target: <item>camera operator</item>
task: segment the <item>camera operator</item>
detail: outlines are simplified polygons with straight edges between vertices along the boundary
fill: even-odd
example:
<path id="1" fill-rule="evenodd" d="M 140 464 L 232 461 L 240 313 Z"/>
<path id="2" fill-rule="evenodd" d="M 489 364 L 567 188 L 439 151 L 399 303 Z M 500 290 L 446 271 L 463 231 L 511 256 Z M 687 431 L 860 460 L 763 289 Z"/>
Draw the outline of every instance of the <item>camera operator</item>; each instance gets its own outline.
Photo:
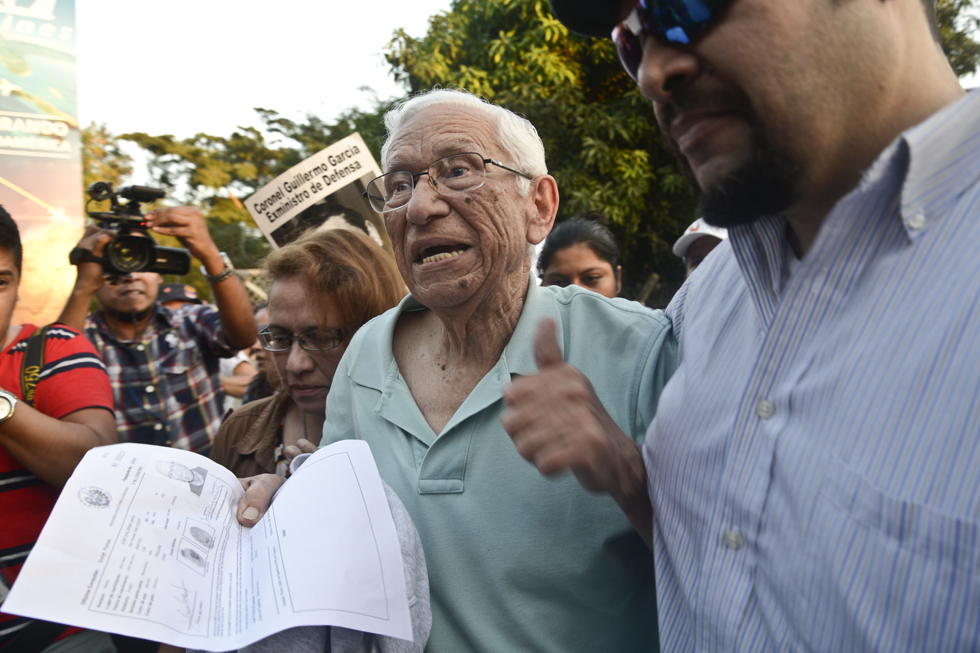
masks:
<path id="1" fill-rule="evenodd" d="M 127 276 L 106 275 L 98 262 L 79 262 L 76 282 L 59 321 L 83 331 L 101 353 L 112 383 L 119 440 L 171 446 L 207 454 L 222 417 L 223 394 L 219 377 L 219 359 L 233 356 L 256 341 L 257 332 L 249 298 L 243 285 L 209 235 L 202 212 L 192 206 L 151 211 L 145 215 L 146 228 L 160 234 L 177 237 L 190 254 L 202 261 L 216 300 L 217 309 L 208 305 L 187 307 L 176 313 L 156 303 L 161 276 L 154 272 L 137 272 Z M 77 246 L 100 258 L 116 233 L 90 226 Z M 85 318 L 93 295 L 102 308 Z"/>

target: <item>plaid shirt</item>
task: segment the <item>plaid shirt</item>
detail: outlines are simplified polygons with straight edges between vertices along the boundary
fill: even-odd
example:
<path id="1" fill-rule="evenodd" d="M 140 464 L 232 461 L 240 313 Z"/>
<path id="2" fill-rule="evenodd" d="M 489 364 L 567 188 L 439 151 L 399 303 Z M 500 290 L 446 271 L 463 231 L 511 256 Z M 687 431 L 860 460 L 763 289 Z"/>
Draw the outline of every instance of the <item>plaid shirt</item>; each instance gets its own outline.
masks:
<path id="1" fill-rule="evenodd" d="M 86 320 L 85 334 L 103 357 L 113 390 L 117 428 L 120 441 L 164 445 L 207 454 L 222 419 L 224 394 L 219 382 L 219 360 L 237 353 L 226 341 L 217 310 L 211 306 L 188 305 L 175 312 L 161 305 L 137 341 L 120 342 L 106 325 L 101 311 L 90 314 Z"/>

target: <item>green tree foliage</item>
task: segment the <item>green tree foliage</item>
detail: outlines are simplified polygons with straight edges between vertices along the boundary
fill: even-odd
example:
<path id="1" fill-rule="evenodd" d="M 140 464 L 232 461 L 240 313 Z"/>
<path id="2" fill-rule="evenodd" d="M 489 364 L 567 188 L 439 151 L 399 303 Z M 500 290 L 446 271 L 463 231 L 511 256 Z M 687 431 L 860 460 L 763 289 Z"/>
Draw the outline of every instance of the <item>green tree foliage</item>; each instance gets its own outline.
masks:
<path id="1" fill-rule="evenodd" d="M 669 250 L 672 243 L 696 215 L 696 194 L 663 144 L 649 104 L 623 71 L 609 40 L 583 38 L 569 33 L 551 14 L 547 0 L 455 0 L 448 11 L 432 17 L 427 34 L 417 40 L 403 31 L 396 32 L 385 55 L 395 76 L 412 93 L 438 86 L 460 86 L 527 116 L 544 139 L 550 169 L 558 181 L 561 195 L 560 221 L 585 210 L 603 211 L 624 250 L 625 295 L 663 306 L 682 280 L 682 266 Z M 167 189 L 171 200 L 196 204 L 208 213 L 216 242 L 242 267 L 251 267 L 268 249 L 265 241 L 240 201 L 292 166 L 343 137 L 359 131 L 377 160 L 384 135 L 381 116 L 394 100 L 373 101 L 367 110 L 352 108 L 331 121 L 310 114 L 293 121 L 267 109 L 257 109 L 262 128 L 240 128 L 227 137 L 202 134 L 186 139 L 137 133 L 121 136 L 147 150 L 155 183 Z M 975 72 L 980 57 L 980 45 L 976 41 L 980 0 L 938 0 L 937 11 L 944 50 L 959 77 Z M 102 125 L 86 129 L 86 178 L 125 178 L 130 164 Z M 652 296 L 645 294 L 658 281 Z"/>
<path id="2" fill-rule="evenodd" d="M 132 174 L 133 164 L 132 158 L 120 148 L 118 140 L 108 129 L 105 124 L 97 124 L 93 122 L 82 131 L 83 149 L 83 183 L 85 188 L 97 181 L 107 181 L 116 185 Z"/>
<path id="3" fill-rule="evenodd" d="M 980 56 L 980 44 L 972 37 L 980 33 L 980 2 L 976 0 L 938 0 L 936 7 L 942 46 L 957 76 L 962 77 L 976 72 Z"/>
<path id="4" fill-rule="evenodd" d="M 150 205 L 143 205 L 143 210 L 180 204 L 194 204 L 207 211 L 210 232 L 218 248 L 229 253 L 237 267 L 252 267 L 269 249 L 263 237 L 243 208 L 236 214 L 231 212 L 242 203 L 227 193 L 225 197 L 204 198 L 197 202 L 190 192 L 174 197 L 175 185 L 168 182 L 172 179 L 177 181 L 177 186 L 189 187 L 188 181 L 198 173 L 203 177 L 213 173 L 213 168 L 205 155 L 190 160 L 191 151 L 189 147 L 182 152 L 188 159 L 177 162 L 168 159 L 158 164 L 155 156 L 153 162 L 158 166 L 155 184 L 169 191 L 167 199 Z M 129 184 L 133 168 L 133 159 L 122 148 L 120 141 L 137 139 L 112 134 L 106 126 L 93 124 L 83 131 L 83 178 L 84 188 L 97 181 L 109 181 L 117 190 Z M 209 284 L 199 271 L 200 261 L 193 261 L 190 274 L 183 277 L 166 277 L 165 282 L 181 281 L 195 286 L 203 297 L 209 297 L 210 291 Z M 147 137 L 143 148 L 158 147 L 162 151 L 172 136 Z M 181 247 L 177 238 L 151 234 L 158 244 L 173 247 Z M 108 210 L 108 203 L 89 206 L 94 210 Z M 204 193 L 197 191 L 198 198 L 203 197 Z M 180 173 L 174 169 L 182 166 Z"/>
<path id="5" fill-rule="evenodd" d="M 641 290 L 654 273 L 664 281 L 653 303 L 662 304 L 682 280 L 683 268 L 670 251 L 672 243 L 696 216 L 696 195 L 663 144 L 649 104 L 622 69 L 610 41 L 574 36 L 554 18 L 546 0 L 455 0 L 448 12 L 431 18 L 428 33 L 418 40 L 399 30 L 389 47 L 388 60 L 397 75 L 414 92 L 437 86 L 460 86 L 526 116 L 537 128 L 545 144 L 549 169 L 558 182 L 561 198 L 559 221 L 585 211 L 603 211 L 623 248 L 626 296 L 643 299 Z"/>
<path id="6" fill-rule="evenodd" d="M 228 253 L 238 267 L 254 267 L 269 251 L 269 245 L 242 204 L 243 200 L 288 169 L 331 144 L 358 131 L 374 153 L 379 152 L 384 133 L 379 117 L 389 104 L 374 100 L 372 111 L 351 108 L 329 123 L 311 114 L 296 122 L 268 109 L 256 108 L 263 128 L 241 127 L 226 137 L 200 133 L 187 139 L 178 139 L 171 135 L 154 136 L 144 133 L 130 133 L 119 137 L 139 145 L 150 154 L 149 168 L 155 183 L 168 191 L 168 197 L 180 203 L 197 205 L 206 212 L 212 236 L 219 247 Z"/>
<path id="7" fill-rule="evenodd" d="M 171 135 L 153 136 L 143 133 L 124 134 L 119 138 L 134 142 L 150 154 L 149 168 L 155 184 L 167 191 L 169 203 L 188 204 L 200 207 L 207 215 L 210 232 L 218 247 L 228 253 L 238 267 L 253 267 L 270 249 L 240 200 L 278 175 L 279 165 L 287 153 L 268 143 L 262 131 L 251 127 L 238 129 L 228 137 L 199 134 L 187 139 L 177 139 Z"/>

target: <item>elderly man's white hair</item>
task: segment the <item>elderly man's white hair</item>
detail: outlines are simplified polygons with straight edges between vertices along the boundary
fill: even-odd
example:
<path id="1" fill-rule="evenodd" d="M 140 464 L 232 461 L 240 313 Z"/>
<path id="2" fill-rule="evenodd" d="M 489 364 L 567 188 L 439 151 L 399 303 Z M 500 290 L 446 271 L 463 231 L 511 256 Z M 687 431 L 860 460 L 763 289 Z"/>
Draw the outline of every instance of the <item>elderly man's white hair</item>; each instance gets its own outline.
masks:
<path id="1" fill-rule="evenodd" d="M 386 113 L 384 117 L 387 135 L 381 154 L 383 170 L 388 171 L 388 146 L 406 121 L 427 107 L 451 105 L 472 108 L 486 115 L 496 123 L 498 147 L 511 159 L 502 161 L 535 176 L 547 173 L 544 146 L 534 126 L 526 119 L 502 107 L 493 104 L 467 91 L 460 89 L 435 89 L 417 95 L 400 103 Z M 518 190 L 524 197 L 530 189 L 530 181 L 518 176 Z M 480 153 L 487 157 L 489 153 Z"/>

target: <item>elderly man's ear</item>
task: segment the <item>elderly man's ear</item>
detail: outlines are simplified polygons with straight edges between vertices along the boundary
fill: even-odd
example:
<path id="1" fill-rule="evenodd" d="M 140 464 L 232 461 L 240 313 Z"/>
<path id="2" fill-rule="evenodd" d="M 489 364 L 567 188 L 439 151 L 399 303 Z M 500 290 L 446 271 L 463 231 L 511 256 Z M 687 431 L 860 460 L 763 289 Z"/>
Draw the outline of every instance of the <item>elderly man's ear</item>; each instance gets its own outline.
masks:
<path id="1" fill-rule="evenodd" d="M 559 194 L 555 179 L 549 175 L 539 175 L 531 182 L 532 187 L 528 195 L 528 203 L 534 206 L 529 208 L 532 215 L 528 227 L 527 238 L 530 243 L 535 245 L 543 241 L 551 230 L 556 216 L 559 204 Z"/>

